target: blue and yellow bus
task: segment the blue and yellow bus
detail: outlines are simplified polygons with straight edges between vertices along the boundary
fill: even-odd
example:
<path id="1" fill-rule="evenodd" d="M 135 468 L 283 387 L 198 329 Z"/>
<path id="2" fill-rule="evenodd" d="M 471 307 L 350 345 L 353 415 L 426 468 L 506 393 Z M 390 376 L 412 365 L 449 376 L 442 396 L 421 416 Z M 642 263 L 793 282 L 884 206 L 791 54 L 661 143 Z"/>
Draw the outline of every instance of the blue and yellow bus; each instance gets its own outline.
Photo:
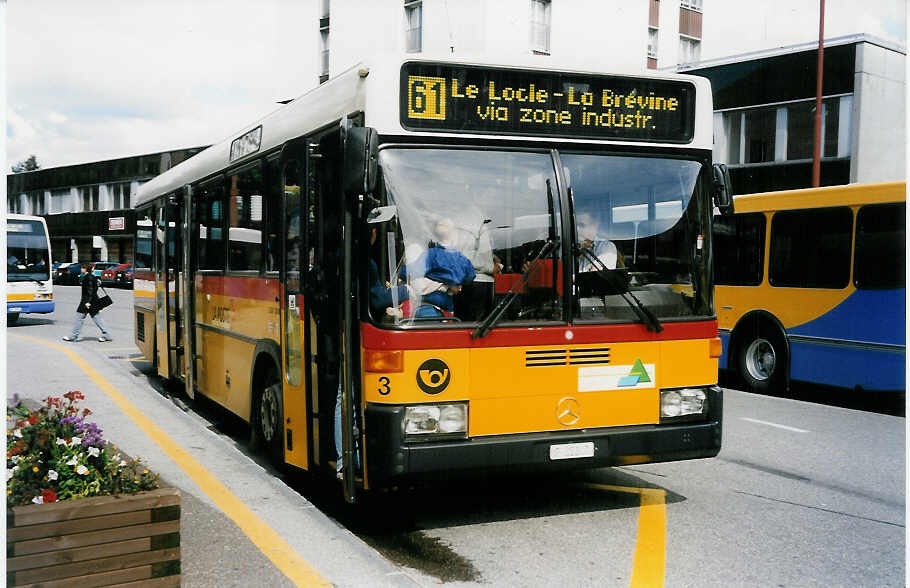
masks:
<path id="1" fill-rule="evenodd" d="M 906 182 L 873 184 L 858 184 L 736 196 L 734 216 L 716 216 L 714 226 L 715 266 L 715 299 L 723 348 L 720 367 L 736 370 L 749 388 L 756 391 L 781 390 L 792 380 L 863 390 L 892 391 L 905 390 L 905 268 Z"/>
<path id="2" fill-rule="evenodd" d="M 15 214 L 8 214 L 6 224 L 7 246 L 7 325 L 15 325 L 21 313 L 52 313 L 54 309 L 53 287 L 50 270 L 50 244 L 45 220 L 41 217 Z"/>

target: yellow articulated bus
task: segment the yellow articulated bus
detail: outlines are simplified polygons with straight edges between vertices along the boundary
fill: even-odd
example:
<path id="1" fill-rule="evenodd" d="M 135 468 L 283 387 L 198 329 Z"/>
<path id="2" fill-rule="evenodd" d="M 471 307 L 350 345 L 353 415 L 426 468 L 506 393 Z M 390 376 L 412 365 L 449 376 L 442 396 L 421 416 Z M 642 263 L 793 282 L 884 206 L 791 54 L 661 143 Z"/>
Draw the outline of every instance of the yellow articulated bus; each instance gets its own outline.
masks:
<path id="1" fill-rule="evenodd" d="M 407 479 L 495 469 L 592 467 L 710 457 L 721 447 L 722 395 L 716 384 L 720 343 L 713 304 L 711 225 L 714 205 L 729 208 L 729 175 L 712 161 L 712 98 L 704 78 L 666 74 L 618 75 L 527 66 L 405 59 L 395 56 L 360 64 L 140 187 L 136 241 L 135 298 L 137 343 L 162 376 L 183 382 L 188 396 L 203 395 L 250 423 L 253 438 L 277 463 L 340 476 L 349 502 L 362 490 L 388 487 Z"/>
<path id="2" fill-rule="evenodd" d="M 876 392 L 905 390 L 905 364 L 906 182 L 846 185 L 735 196 L 736 215 L 715 218 L 716 297 L 720 331 L 725 346 L 720 367 L 735 370 L 752 391 L 784 390 L 791 380 Z"/>

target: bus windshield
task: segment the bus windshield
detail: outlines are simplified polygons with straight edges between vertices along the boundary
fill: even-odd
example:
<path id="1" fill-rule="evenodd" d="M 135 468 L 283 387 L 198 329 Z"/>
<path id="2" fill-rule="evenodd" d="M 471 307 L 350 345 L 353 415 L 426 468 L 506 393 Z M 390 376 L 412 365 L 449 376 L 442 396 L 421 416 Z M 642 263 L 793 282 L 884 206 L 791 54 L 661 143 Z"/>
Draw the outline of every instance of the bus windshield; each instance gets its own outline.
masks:
<path id="1" fill-rule="evenodd" d="M 7 226 L 7 278 L 8 282 L 25 281 L 45 281 L 50 279 L 48 256 L 48 241 L 41 222 L 24 220 L 9 220 Z"/>
<path id="2" fill-rule="evenodd" d="M 633 320 L 636 315 L 617 289 L 618 282 L 660 319 L 711 314 L 704 278 L 707 274 L 702 253 L 705 248 L 703 211 L 699 214 L 698 202 L 693 196 L 702 165 L 697 161 L 652 157 L 609 156 L 585 154 L 560 154 L 573 198 L 576 227 L 576 281 L 579 318 Z M 596 271 L 598 267 L 614 274 L 609 281 Z"/>
<path id="3" fill-rule="evenodd" d="M 409 149 L 384 149 L 379 156 L 384 182 L 383 203 L 396 206 L 396 221 L 373 225 L 374 258 L 379 274 L 371 279 L 371 308 L 375 319 L 389 317 L 397 322 L 407 319 L 480 321 L 492 309 L 496 297 L 520 288 L 522 296 L 509 309 L 505 321 L 561 319 L 561 288 L 552 269 L 560 264 L 558 247 L 541 260 L 539 255 L 551 234 L 559 240 L 558 206 L 554 206 L 556 186 L 552 157 L 546 152 L 516 152 L 479 150 Z M 393 311 L 403 299 L 406 303 L 399 315 Z M 381 289 L 400 282 L 408 287 Z"/>
<path id="4" fill-rule="evenodd" d="M 380 203 L 389 213 L 368 219 L 370 249 L 369 304 L 373 319 L 383 323 L 410 324 L 484 320 L 507 297 L 509 305 L 496 320 L 497 324 L 565 320 L 563 296 L 570 292 L 562 283 L 562 240 L 560 209 L 553 157 L 547 152 L 420 148 L 387 148 L 380 151 L 381 184 Z M 708 297 L 696 276 L 708 274 L 698 263 L 703 245 L 704 224 L 693 196 L 702 165 L 691 160 L 567 153 L 559 155 L 574 201 L 576 243 L 572 245 L 575 289 L 571 320 L 638 322 L 640 315 L 625 299 L 630 293 L 661 319 L 710 314 Z M 605 271 L 615 272 L 619 278 L 603 275 Z"/>

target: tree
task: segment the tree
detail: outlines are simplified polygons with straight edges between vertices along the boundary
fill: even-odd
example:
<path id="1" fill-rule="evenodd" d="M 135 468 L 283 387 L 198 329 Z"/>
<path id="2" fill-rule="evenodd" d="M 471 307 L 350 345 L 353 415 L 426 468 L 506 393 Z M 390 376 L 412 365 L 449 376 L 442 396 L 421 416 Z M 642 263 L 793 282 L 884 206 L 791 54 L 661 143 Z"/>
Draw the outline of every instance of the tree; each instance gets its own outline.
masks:
<path id="1" fill-rule="evenodd" d="M 13 173 L 20 173 L 30 171 L 38 170 L 41 166 L 37 163 L 36 156 L 33 154 L 26 159 L 10 167 Z"/>

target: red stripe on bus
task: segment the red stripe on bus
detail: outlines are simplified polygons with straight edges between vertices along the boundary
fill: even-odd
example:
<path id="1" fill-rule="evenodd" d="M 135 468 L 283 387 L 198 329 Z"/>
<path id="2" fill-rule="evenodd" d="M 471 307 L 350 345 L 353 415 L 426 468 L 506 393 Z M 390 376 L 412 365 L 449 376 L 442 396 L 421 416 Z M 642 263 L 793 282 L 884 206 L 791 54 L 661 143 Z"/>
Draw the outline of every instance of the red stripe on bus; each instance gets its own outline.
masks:
<path id="1" fill-rule="evenodd" d="M 405 350 L 500 347 L 611 343 L 717 338 L 717 320 L 702 321 L 671 323 L 663 322 L 664 330 L 660 333 L 649 332 L 642 324 L 600 325 L 572 325 L 537 327 L 498 327 L 482 338 L 472 340 L 470 335 L 474 328 L 451 330 L 419 330 L 401 331 L 381 329 L 367 323 L 361 323 L 361 339 L 364 347 L 370 349 L 400 349 Z M 566 337 L 571 331 L 571 338 Z"/>

